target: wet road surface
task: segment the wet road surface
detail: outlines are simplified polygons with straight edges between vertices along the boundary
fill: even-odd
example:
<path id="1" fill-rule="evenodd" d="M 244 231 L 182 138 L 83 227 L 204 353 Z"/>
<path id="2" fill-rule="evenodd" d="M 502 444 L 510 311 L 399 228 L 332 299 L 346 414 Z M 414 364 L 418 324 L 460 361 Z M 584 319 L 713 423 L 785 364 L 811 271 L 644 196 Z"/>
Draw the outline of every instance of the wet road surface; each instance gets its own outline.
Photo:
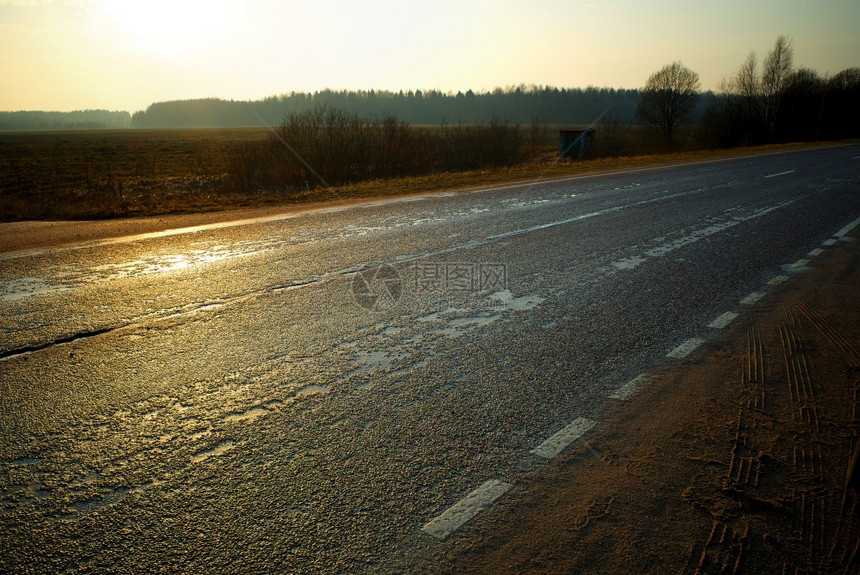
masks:
<path id="1" fill-rule="evenodd" d="M 592 415 L 614 391 L 643 371 L 676 359 L 666 356 L 689 339 L 713 337 L 712 321 L 776 276 L 791 276 L 823 241 L 860 216 L 860 146 L 847 146 L 397 200 L 45 250 L 0 254 L 0 522 L 3 544 L 0 571 L 274 571 L 316 573 L 395 571 L 406 552 L 431 549 L 436 538 L 421 529 L 490 478 L 508 485 L 543 465 L 533 450 L 572 421 Z"/>

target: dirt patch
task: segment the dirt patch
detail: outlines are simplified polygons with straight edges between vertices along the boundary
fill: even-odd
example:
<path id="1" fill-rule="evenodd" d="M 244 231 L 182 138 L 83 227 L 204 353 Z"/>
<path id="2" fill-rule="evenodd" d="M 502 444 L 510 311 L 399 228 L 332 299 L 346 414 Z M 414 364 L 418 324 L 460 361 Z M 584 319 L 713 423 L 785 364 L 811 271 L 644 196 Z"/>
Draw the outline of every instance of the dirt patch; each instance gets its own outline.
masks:
<path id="1" fill-rule="evenodd" d="M 610 401 L 592 432 L 531 479 L 519 484 L 495 506 L 445 542 L 431 545 L 413 567 L 416 572 L 496 573 L 684 573 L 860 573 L 860 496 L 846 485 L 847 470 L 860 429 L 860 305 L 860 242 L 841 243 L 811 271 L 792 280 L 780 293 L 737 320 L 728 332 L 705 346 L 697 358 L 654 374 L 652 382 L 627 401 Z"/>

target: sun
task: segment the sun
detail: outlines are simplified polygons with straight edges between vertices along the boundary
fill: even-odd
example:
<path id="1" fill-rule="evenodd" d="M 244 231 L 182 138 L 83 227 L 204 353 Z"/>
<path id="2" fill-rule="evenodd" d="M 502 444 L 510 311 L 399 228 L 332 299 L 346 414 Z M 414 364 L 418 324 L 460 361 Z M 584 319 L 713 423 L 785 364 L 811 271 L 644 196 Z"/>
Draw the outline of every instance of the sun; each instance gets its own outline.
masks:
<path id="1" fill-rule="evenodd" d="M 145 1 L 100 0 L 94 3 L 96 17 L 104 28 L 111 34 L 117 47 L 165 57 L 177 57 L 204 51 L 211 43 L 220 41 L 229 34 L 230 10 L 229 2 L 190 0 L 149 0 Z"/>

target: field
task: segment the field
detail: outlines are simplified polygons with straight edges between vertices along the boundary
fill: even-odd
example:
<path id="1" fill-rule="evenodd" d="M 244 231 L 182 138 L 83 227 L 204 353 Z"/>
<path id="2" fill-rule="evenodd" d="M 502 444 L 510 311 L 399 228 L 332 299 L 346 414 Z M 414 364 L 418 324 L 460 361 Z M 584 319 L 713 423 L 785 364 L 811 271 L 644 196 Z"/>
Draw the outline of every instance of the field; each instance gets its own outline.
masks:
<path id="1" fill-rule="evenodd" d="M 222 179 L 229 170 L 230 158 L 243 146 L 251 142 L 262 142 L 268 138 L 268 131 L 260 129 L 140 131 L 135 130 L 22 133 L 0 134 L 0 216 L 3 220 L 91 218 L 166 213 L 188 210 L 213 209 L 226 203 L 241 203 L 241 198 L 225 196 Z"/>
<path id="2" fill-rule="evenodd" d="M 598 171 L 709 157 L 715 152 L 699 151 L 667 156 L 623 155 L 635 129 L 624 126 L 613 128 L 627 132 L 611 136 L 605 126 L 597 153 L 605 158 L 574 162 L 557 160 L 557 126 L 518 126 L 520 153 L 516 162 L 477 169 L 447 169 L 443 166 L 417 175 L 369 179 L 328 187 L 281 187 L 249 186 L 243 181 L 250 157 L 253 166 L 267 163 L 267 156 L 259 152 L 280 146 L 270 130 L 261 128 L 194 130 L 143 130 L 13 133 L 0 134 L 0 221 L 90 219 L 182 213 L 342 199 L 395 195 L 486 185 L 512 181 L 532 181 Z M 410 129 L 437 138 L 440 127 L 422 127 Z M 722 155 L 745 152 L 739 149 Z"/>

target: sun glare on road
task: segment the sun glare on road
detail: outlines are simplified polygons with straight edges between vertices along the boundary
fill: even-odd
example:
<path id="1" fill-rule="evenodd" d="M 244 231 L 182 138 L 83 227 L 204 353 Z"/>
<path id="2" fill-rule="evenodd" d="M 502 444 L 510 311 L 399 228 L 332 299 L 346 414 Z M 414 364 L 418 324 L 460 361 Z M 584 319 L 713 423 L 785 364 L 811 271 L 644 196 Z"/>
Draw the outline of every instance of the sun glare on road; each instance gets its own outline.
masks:
<path id="1" fill-rule="evenodd" d="M 96 6 L 97 14 L 103 25 L 116 35 L 116 40 L 121 47 L 131 48 L 142 52 L 164 56 L 179 56 L 202 50 L 212 41 L 228 32 L 230 10 L 226 2 L 189 0 L 151 0 L 147 2 L 121 2 L 110 0 L 100 0 Z"/>
<path id="2" fill-rule="evenodd" d="M 190 266 L 191 263 L 186 256 L 182 255 L 175 255 L 164 258 L 165 265 L 161 271 L 172 271 L 184 269 Z"/>

